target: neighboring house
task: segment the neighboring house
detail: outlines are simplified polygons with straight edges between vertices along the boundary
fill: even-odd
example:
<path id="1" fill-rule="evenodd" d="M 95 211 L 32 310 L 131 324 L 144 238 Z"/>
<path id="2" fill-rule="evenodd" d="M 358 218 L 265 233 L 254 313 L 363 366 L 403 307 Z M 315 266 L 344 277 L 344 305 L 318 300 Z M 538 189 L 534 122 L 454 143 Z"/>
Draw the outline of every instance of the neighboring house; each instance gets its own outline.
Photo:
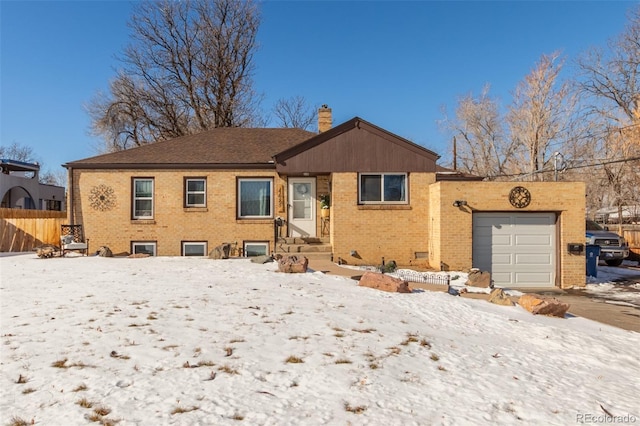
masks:
<path id="1" fill-rule="evenodd" d="M 18 161 L 7 159 L 0 159 L 0 188 L 1 202 L 0 207 L 5 208 L 64 211 L 65 207 L 65 188 L 58 186 L 39 183 L 39 174 L 40 166 L 37 164 Z"/>
<path id="2" fill-rule="evenodd" d="M 220 128 L 197 134 L 64 164 L 69 174 L 69 222 L 83 224 L 93 247 L 108 246 L 115 252 L 146 252 L 156 255 L 204 255 L 223 242 L 236 242 L 249 254 L 272 253 L 281 249 L 281 236 L 320 237 L 327 227 L 333 260 L 355 265 L 376 265 L 393 259 L 399 265 L 461 271 L 472 266 L 491 271 L 497 284 L 512 286 L 566 287 L 585 284 L 585 254 L 575 250 L 576 244 L 584 243 L 584 185 L 580 183 L 541 183 L 485 182 L 435 165 L 439 155 L 357 117 L 331 129 L 331 109 L 324 107 L 319 110 L 319 134 L 297 129 Z M 320 198 L 330 193 L 330 220 L 322 219 Z"/>

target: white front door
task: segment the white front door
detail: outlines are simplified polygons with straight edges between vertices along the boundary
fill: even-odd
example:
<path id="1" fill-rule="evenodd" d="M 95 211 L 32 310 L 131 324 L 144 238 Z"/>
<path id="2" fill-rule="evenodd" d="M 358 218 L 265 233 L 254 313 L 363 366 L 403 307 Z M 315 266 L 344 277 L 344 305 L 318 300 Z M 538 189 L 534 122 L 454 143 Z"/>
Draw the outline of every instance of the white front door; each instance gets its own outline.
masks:
<path id="1" fill-rule="evenodd" d="M 298 236 L 307 237 L 316 237 L 316 225 L 315 202 L 316 182 L 315 178 L 289 178 L 289 191 L 288 220 L 289 236 L 294 237 Z"/>

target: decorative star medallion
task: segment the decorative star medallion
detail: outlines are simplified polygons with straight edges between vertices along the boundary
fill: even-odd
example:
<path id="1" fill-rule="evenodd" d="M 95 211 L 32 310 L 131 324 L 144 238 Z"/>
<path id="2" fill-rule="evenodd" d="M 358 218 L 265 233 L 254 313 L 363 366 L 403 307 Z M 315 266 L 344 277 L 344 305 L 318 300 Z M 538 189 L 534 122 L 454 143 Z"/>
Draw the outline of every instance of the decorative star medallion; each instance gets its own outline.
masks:
<path id="1" fill-rule="evenodd" d="M 113 189 L 107 185 L 102 184 L 95 186 L 91 189 L 89 197 L 90 204 L 95 210 L 104 211 L 108 211 L 116 205 L 116 197 Z"/>
<path id="2" fill-rule="evenodd" d="M 517 186 L 512 189 L 509 195 L 509 200 L 512 206 L 519 208 L 525 208 L 530 204 L 531 200 L 531 195 L 529 191 L 525 188 L 521 186 Z"/>

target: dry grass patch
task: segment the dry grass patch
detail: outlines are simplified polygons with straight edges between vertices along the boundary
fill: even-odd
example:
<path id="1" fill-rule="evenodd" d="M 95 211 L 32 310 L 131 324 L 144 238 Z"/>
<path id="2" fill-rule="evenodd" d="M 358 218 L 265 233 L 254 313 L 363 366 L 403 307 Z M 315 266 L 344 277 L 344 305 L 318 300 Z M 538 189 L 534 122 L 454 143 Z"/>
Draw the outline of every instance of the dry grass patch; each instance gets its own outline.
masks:
<path id="1" fill-rule="evenodd" d="M 99 406 L 94 408 L 93 412 L 97 415 L 102 417 L 107 415 L 111 413 L 111 409 L 108 408 L 104 406 Z"/>
<path id="2" fill-rule="evenodd" d="M 431 360 L 434 361 L 434 362 L 439 360 L 440 359 L 438 355 L 434 353 L 432 353 L 430 357 Z"/>
<path id="3" fill-rule="evenodd" d="M 60 360 L 54 361 L 51 365 L 52 367 L 57 368 L 68 368 L 68 366 L 66 364 L 68 360 L 68 358 L 65 358 Z"/>
<path id="4" fill-rule="evenodd" d="M 350 364 L 353 362 L 349 360 L 344 358 L 341 358 L 334 361 L 334 364 Z"/>
<path id="5" fill-rule="evenodd" d="M 72 390 L 72 392 L 76 392 L 85 391 L 88 389 L 86 385 L 83 383 L 82 383 Z"/>
<path id="6" fill-rule="evenodd" d="M 229 341 L 230 344 L 236 343 L 240 343 L 245 342 L 245 339 L 241 338 L 234 338 Z"/>
<path id="7" fill-rule="evenodd" d="M 244 420 L 244 416 L 238 413 L 235 413 L 234 415 L 230 417 L 232 419 L 237 421 L 241 421 Z"/>
<path id="8" fill-rule="evenodd" d="M 360 406 L 352 406 L 350 403 L 346 402 L 344 404 L 344 410 L 356 414 L 361 414 L 365 412 L 367 408 L 367 407 L 362 405 Z"/>
<path id="9" fill-rule="evenodd" d="M 232 375 L 236 375 L 240 374 L 237 370 L 227 365 L 226 365 L 218 367 L 218 370 L 226 373 Z"/>
<path id="10" fill-rule="evenodd" d="M 352 331 L 360 333 L 371 333 L 377 330 L 373 328 L 367 328 L 365 329 L 352 329 Z"/>
<path id="11" fill-rule="evenodd" d="M 8 426 L 26 426 L 35 424 L 35 420 L 34 419 L 30 422 L 28 422 L 20 417 L 14 416 L 9 420 Z"/>
<path id="12" fill-rule="evenodd" d="M 388 348 L 390 351 L 390 355 L 396 355 L 400 354 L 401 350 L 399 347 L 396 346 Z"/>
<path id="13" fill-rule="evenodd" d="M 189 412 L 199 410 L 199 406 L 183 407 L 177 406 L 179 407 L 175 407 L 171 412 L 171 415 L 178 414 L 186 413 Z"/>
<path id="14" fill-rule="evenodd" d="M 51 365 L 52 367 L 57 368 L 65 369 L 75 367 L 81 368 L 79 369 L 85 368 L 94 367 L 86 364 L 81 361 L 76 362 L 71 364 L 67 364 L 68 359 L 66 358 L 65 358 L 60 360 L 54 361 Z"/>
<path id="15" fill-rule="evenodd" d="M 309 336 L 300 336 L 297 335 L 289 337 L 289 340 L 304 340 L 302 341 L 309 339 Z"/>
<path id="16" fill-rule="evenodd" d="M 94 403 L 86 398 L 79 399 L 81 400 L 76 401 L 76 404 L 84 408 L 92 408 L 94 404 Z"/>
<path id="17" fill-rule="evenodd" d="M 302 358 L 295 356 L 291 355 L 293 356 L 289 356 L 285 361 L 285 363 L 292 363 L 296 364 L 297 363 L 304 363 L 304 361 Z"/>
<path id="18" fill-rule="evenodd" d="M 15 383 L 18 384 L 23 384 L 27 383 L 29 379 L 21 374 L 19 374 L 19 376 Z"/>
<path id="19" fill-rule="evenodd" d="M 419 341 L 416 334 L 409 333 L 408 332 L 407 337 L 404 341 L 400 343 L 401 345 L 406 346 L 410 343 L 414 343 Z"/>
<path id="20" fill-rule="evenodd" d="M 22 391 L 22 394 L 28 394 L 32 393 L 36 391 L 36 389 L 32 388 L 27 388 Z"/>

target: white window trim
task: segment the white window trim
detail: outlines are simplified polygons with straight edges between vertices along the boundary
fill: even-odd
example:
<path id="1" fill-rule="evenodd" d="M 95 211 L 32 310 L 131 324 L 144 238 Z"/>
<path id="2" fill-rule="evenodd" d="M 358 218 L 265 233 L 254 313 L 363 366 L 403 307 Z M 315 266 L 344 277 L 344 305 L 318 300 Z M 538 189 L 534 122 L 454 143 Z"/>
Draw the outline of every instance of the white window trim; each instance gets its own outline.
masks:
<path id="1" fill-rule="evenodd" d="M 408 173 L 404 172 L 388 173 L 382 173 L 369 172 L 365 173 L 359 173 L 358 178 L 358 204 L 365 205 L 375 204 L 398 205 L 405 205 L 409 204 L 409 196 Z M 384 201 L 384 175 L 400 175 L 404 176 L 405 196 L 405 201 Z M 361 190 L 361 180 L 362 176 L 381 176 L 381 200 L 377 201 L 364 201 L 360 198 L 362 197 Z"/>
<path id="2" fill-rule="evenodd" d="M 269 255 L 269 242 L 267 241 L 245 241 L 243 244 L 243 252 L 245 257 L 249 257 L 247 255 L 247 247 L 248 245 L 257 246 L 264 246 L 265 248 L 265 255 Z"/>
<path id="3" fill-rule="evenodd" d="M 132 191 L 132 215 L 133 219 L 153 219 L 155 211 L 154 200 L 155 183 L 154 178 L 133 178 Z M 136 197 L 136 181 L 151 181 L 151 197 Z M 136 200 L 151 200 L 151 216 L 142 216 L 136 215 Z"/>
<path id="4" fill-rule="evenodd" d="M 202 256 L 207 256 L 208 252 L 207 246 L 207 242 L 205 241 L 183 241 L 182 244 L 182 248 L 181 253 L 182 251 L 182 256 L 188 256 L 184 253 L 186 252 L 185 248 L 190 245 L 193 246 L 202 246 L 203 248 L 203 252 Z"/>
<path id="5" fill-rule="evenodd" d="M 138 246 L 149 246 L 149 245 L 153 247 L 153 252 L 152 256 L 156 256 L 157 254 L 157 242 L 153 241 L 132 241 L 131 244 L 132 254 L 136 254 L 135 247 Z"/>
<path id="6" fill-rule="evenodd" d="M 186 207 L 206 207 L 207 201 L 207 178 L 185 178 L 185 198 L 184 202 Z M 191 181 L 204 181 L 204 191 L 189 191 L 188 187 Z M 190 194 L 196 195 L 198 194 L 202 194 L 204 195 L 203 199 L 203 203 L 199 204 L 190 204 L 188 200 Z"/>
<path id="7" fill-rule="evenodd" d="M 237 191 L 236 198 L 237 196 L 237 214 L 238 218 L 243 219 L 265 219 L 273 217 L 274 205 L 274 179 L 269 177 L 270 178 L 258 178 L 244 177 L 242 178 L 238 178 Z M 251 181 L 256 181 L 263 182 L 265 181 L 270 183 L 269 188 L 269 197 L 270 201 L 269 210 L 270 211 L 268 215 L 250 215 L 242 216 L 241 213 L 241 182 L 249 182 Z"/>

